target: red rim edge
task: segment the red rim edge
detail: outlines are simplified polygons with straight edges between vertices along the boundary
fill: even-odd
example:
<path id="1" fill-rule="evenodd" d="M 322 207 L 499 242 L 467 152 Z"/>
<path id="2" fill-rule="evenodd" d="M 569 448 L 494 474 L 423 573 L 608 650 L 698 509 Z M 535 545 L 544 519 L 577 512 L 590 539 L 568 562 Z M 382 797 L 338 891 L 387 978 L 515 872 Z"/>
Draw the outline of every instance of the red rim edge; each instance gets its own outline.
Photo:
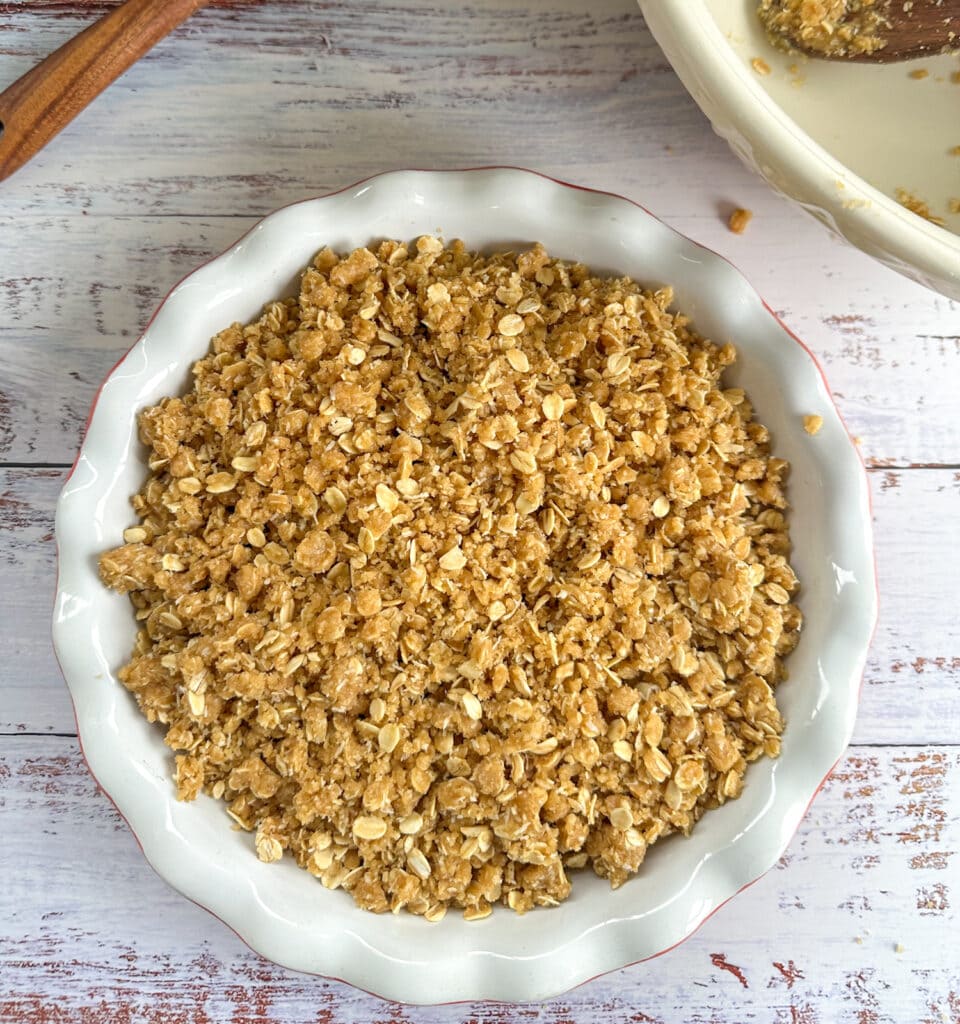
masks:
<path id="1" fill-rule="evenodd" d="M 178 280 L 159 303 L 141 333 L 111 368 L 98 387 L 85 422 L 78 452 L 61 488 L 61 494 L 77 468 L 91 423 L 104 387 L 141 341 L 173 293 L 190 277 L 232 250 L 272 215 L 299 204 L 333 197 L 389 174 L 411 172 L 458 174 L 480 171 L 511 170 L 531 174 L 566 188 L 625 201 L 684 239 L 730 266 L 749 286 L 766 310 L 789 337 L 804 350 L 816 368 L 828 397 L 859 460 L 865 481 L 869 515 L 873 520 L 873 504 L 867 469 L 859 444 L 849 429 L 831 390 L 821 363 L 812 351 L 777 314 L 731 260 L 673 228 L 641 203 L 616 193 L 568 182 L 545 173 L 514 165 L 482 165 L 473 167 L 436 170 L 425 168 L 400 168 L 368 176 L 335 190 L 287 203 L 259 219 L 224 250 L 198 265 Z M 509 1005 L 516 1001 L 485 997 L 422 1004 L 392 999 L 335 976 L 289 967 L 271 959 L 216 913 L 173 885 L 152 862 L 135 830 L 93 770 L 84 748 L 76 704 L 57 652 L 51 645 L 71 702 L 81 755 L 92 778 L 129 830 L 148 865 L 161 880 L 190 902 L 212 916 L 236 936 L 250 951 L 287 971 L 340 983 L 386 1002 L 402 1005 L 450 1006 L 477 1003 Z M 656 953 L 598 973 L 560 992 L 543 998 L 550 999 L 576 990 L 618 970 L 624 970 L 666 955 L 687 941 L 732 900 L 766 876 L 793 841 L 811 806 L 846 753 L 846 747 L 814 790 L 788 842 L 774 864 L 740 887 L 710 911 L 680 939 Z M 871 551 L 877 606 L 867 650 L 872 646 L 878 623 L 880 598 L 875 544 L 871 533 Z M 55 533 L 55 574 L 54 609 L 59 593 L 60 555 L 59 539 Z M 857 691 L 858 706 L 862 695 L 865 667 Z"/>

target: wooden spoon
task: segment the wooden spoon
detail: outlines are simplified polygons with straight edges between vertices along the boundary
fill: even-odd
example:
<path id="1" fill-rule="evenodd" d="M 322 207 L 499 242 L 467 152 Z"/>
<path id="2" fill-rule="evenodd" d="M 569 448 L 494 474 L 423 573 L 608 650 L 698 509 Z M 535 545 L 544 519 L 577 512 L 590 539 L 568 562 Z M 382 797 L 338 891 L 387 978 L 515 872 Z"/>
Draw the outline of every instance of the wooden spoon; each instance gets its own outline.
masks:
<path id="1" fill-rule="evenodd" d="M 73 38 L 0 94 L 0 181 L 14 173 L 55 136 L 103 90 L 178 25 L 209 0 L 127 0 L 123 4 Z"/>
<path id="2" fill-rule="evenodd" d="M 960 49 L 960 0 L 879 0 L 875 3 L 865 3 L 861 0 L 819 0 L 824 12 L 822 17 L 810 12 L 812 5 L 805 0 L 760 0 L 758 12 L 774 42 L 784 43 L 813 57 L 837 60 L 883 63 L 934 55 Z"/>

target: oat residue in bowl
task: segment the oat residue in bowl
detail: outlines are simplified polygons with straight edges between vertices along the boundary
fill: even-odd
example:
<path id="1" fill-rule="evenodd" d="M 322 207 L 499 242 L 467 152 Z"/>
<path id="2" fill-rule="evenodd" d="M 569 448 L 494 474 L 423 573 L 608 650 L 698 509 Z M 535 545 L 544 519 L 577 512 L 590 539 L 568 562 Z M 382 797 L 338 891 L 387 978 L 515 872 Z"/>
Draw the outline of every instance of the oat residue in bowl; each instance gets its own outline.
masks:
<path id="1" fill-rule="evenodd" d="M 222 798 L 234 823 L 254 832 L 257 855 L 271 862 L 288 852 L 328 888 L 341 887 L 369 911 L 408 910 L 436 921 L 453 905 L 475 920 L 501 902 L 517 911 L 556 904 L 570 894 L 569 870 L 587 866 L 618 886 L 639 869 L 649 846 L 671 833 L 688 833 L 703 813 L 740 794 L 749 761 L 778 754 L 783 723 L 774 694 L 800 630 L 782 484 L 786 469 L 742 390 L 724 387 L 720 376 L 736 354 L 699 337 L 670 305 L 671 295 L 551 259 L 542 247 L 488 257 L 425 236 L 409 246 L 389 241 L 342 258 L 324 249 L 302 276 L 299 297 L 271 303 L 255 323 L 227 327 L 194 368 L 192 389 L 141 412 L 140 435 L 149 452 L 149 478 L 132 502 L 140 520 L 100 562 L 103 580 L 132 599 L 140 629 L 132 657 L 119 676 L 175 753 L 178 796 Z"/>
<path id="2" fill-rule="evenodd" d="M 944 219 L 933 213 L 928 202 L 907 189 L 900 187 L 895 190 L 896 201 L 902 206 L 914 214 L 938 226 L 944 226 Z"/>
<path id="3" fill-rule="evenodd" d="M 793 40 L 809 53 L 833 57 L 875 53 L 887 45 L 882 31 L 889 24 L 882 11 L 885 3 L 874 0 L 759 0 L 758 13 L 772 42 L 781 47 Z"/>

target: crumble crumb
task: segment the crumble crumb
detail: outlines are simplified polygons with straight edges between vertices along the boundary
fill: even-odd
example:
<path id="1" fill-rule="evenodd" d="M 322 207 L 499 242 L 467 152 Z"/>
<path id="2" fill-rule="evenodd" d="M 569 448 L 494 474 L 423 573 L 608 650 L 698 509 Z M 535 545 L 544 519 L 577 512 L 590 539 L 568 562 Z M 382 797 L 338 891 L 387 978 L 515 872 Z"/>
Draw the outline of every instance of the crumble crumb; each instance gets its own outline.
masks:
<path id="1" fill-rule="evenodd" d="M 843 56 L 875 53 L 887 45 L 881 31 L 889 24 L 872 0 L 760 0 L 757 11 L 773 44 L 790 50 L 792 42 L 799 44 L 809 52 L 826 56 Z"/>
<path id="2" fill-rule="evenodd" d="M 927 202 L 906 189 L 898 188 L 895 194 L 897 202 L 911 212 L 936 225 L 943 226 L 944 222 L 942 218 L 933 214 Z"/>
<path id="3" fill-rule="evenodd" d="M 730 215 L 728 222 L 729 230 L 737 234 L 743 234 L 753 217 L 753 211 L 743 208 L 736 208 Z"/>

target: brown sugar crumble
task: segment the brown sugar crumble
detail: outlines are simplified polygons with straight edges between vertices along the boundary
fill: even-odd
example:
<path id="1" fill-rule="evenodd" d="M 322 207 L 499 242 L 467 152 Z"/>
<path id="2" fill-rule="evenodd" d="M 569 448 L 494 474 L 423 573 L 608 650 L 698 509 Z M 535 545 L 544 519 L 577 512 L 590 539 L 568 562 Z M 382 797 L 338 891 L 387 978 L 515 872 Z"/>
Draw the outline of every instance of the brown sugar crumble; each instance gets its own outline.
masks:
<path id="1" fill-rule="evenodd" d="M 810 435 L 817 435 L 823 426 L 823 420 L 822 416 L 815 414 L 811 414 L 803 416 L 803 426 L 805 431 Z"/>
<path id="2" fill-rule="evenodd" d="M 557 904 L 570 894 L 569 870 L 588 866 L 617 887 L 639 869 L 648 848 L 664 835 L 688 833 L 704 812 L 740 795 L 748 762 L 778 755 L 783 724 L 774 694 L 800 630 L 782 481 L 787 471 L 743 391 L 720 382 L 736 353 L 699 337 L 670 305 L 670 289 L 649 293 L 628 279 L 597 279 L 585 266 L 552 260 L 543 248 L 485 257 L 426 236 L 409 245 L 389 240 L 343 257 L 323 249 L 302 275 L 298 297 L 271 303 L 257 321 L 224 329 L 193 370 L 193 388 L 141 412 L 139 434 L 149 450 L 150 477 L 132 502 L 140 520 L 99 563 L 103 581 L 131 598 L 140 630 L 120 678 L 175 752 L 177 796 L 222 798 L 234 823 L 255 833 L 256 854 L 269 863 L 289 853 L 328 888 L 342 887 L 365 910 L 414 912 L 436 921 L 452 906 L 479 920 L 499 902 L 519 912 Z"/>
<path id="3" fill-rule="evenodd" d="M 760 57 L 756 57 L 751 60 L 751 66 L 756 73 L 762 76 L 768 76 L 771 72 L 771 68 L 767 61 Z"/>
<path id="4" fill-rule="evenodd" d="M 790 41 L 797 41 L 810 53 L 838 57 L 854 54 L 870 54 L 883 49 L 886 43 L 882 30 L 890 24 L 879 10 L 881 5 L 874 0 L 759 0 L 758 13 L 773 44 L 790 49 Z"/>
<path id="5" fill-rule="evenodd" d="M 924 200 L 908 190 L 903 188 L 896 188 L 895 197 L 898 203 L 909 211 L 938 226 L 943 226 L 944 222 L 942 218 L 932 213 L 929 204 Z"/>
<path id="6" fill-rule="evenodd" d="M 753 211 L 743 208 L 738 208 L 733 210 L 728 219 L 728 227 L 731 232 L 738 234 L 743 234 L 753 217 Z"/>

